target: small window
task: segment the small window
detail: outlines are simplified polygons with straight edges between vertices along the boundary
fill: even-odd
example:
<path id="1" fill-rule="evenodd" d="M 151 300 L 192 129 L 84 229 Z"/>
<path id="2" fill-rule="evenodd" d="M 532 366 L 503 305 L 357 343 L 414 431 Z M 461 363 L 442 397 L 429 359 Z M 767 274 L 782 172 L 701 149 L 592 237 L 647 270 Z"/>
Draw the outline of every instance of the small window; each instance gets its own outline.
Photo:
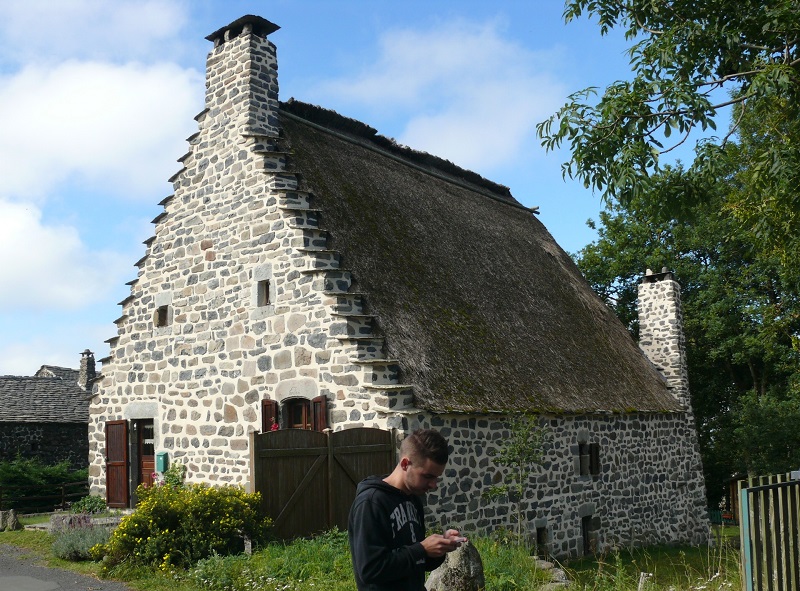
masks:
<path id="1" fill-rule="evenodd" d="M 266 399 L 262 401 L 262 431 L 264 433 L 278 429 L 279 425 L 278 406 L 277 401 Z"/>
<path id="2" fill-rule="evenodd" d="M 548 531 L 546 527 L 536 527 L 536 554 L 539 558 L 544 559 L 548 558 L 547 542 L 548 544 Z"/>
<path id="3" fill-rule="evenodd" d="M 594 541 L 594 533 L 592 527 L 592 523 L 593 519 L 591 515 L 582 518 L 581 523 L 581 531 L 583 542 L 583 551 L 584 555 L 588 556 L 593 554 L 596 543 Z"/>
<path id="4" fill-rule="evenodd" d="M 170 309 L 169 305 L 163 305 L 156 308 L 154 316 L 154 325 L 158 328 L 165 327 L 169 326 L 170 322 Z"/>
<path id="5" fill-rule="evenodd" d="M 579 475 L 583 476 L 594 475 L 599 475 L 601 471 L 599 450 L 600 448 L 598 443 L 580 443 L 578 447 L 579 461 Z"/>
<path id="6" fill-rule="evenodd" d="M 290 399 L 285 401 L 282 406 L 281 410 L 284 426 L 288 428 L 322 431 L 327 428 L 327 398 L 324 396 L 318 396 L 312 400 L 304 399 Z"/>
<path id="7" fill-rule="evenodd" d="M 264 307 L 269 305 L 272 303 L 270 297 L 270 280 L 262 280 L 257 282 L 257 287 L 256 302 L 258 307 Z"/>

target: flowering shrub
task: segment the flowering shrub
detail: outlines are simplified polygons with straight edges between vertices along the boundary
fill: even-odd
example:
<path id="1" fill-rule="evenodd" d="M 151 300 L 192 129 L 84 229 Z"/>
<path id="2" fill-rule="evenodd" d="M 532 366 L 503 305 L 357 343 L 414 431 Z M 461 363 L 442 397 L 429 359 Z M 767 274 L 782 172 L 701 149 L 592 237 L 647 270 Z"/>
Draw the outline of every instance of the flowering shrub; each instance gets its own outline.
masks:
<path id="1" fill-rule="evenodd" d="M 260 493 L 248 494 L 240 488 L 230 486 L 215 488 L 199 484 L 176 486 L 165 484 L 147 488 L 140 486 L 137 490 L 139 503 L 134 513 L 123 518 L 107 544 L 99 548 L 92 548 L 92 555 L 97 558 L 104 555 L 102 571 L 106 572 L 125 560 L 131 563 L 156 566 L 165 571 L 175 567 L 186 567 L 213 554 L 225 555 L 242 552 L 245 536 L 258 544 L 266 539 L 270 521 L 260 515 Z"/>

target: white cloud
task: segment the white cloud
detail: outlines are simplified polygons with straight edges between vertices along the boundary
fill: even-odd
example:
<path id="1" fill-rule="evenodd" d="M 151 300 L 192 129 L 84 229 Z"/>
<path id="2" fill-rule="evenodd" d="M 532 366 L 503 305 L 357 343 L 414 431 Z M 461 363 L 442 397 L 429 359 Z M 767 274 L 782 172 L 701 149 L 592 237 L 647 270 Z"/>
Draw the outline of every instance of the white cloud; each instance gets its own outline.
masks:
<path id="1" fill-rule="evenodd" d="M 39 199 L 70 178 L 105 184 L 109 195 L 143 195 L 149 200 L 153 191 L 164 190 L 165 182 L 179 167 L 175 160 L 186 150 L 185 139 L 194 129 L 193 117 L 200 108 L 202 93 L 202 75 L 171 64 L 153 65 L 67 62 L 51 68 L 29 66 L 17 73 L 0 79 L 0 151 L 4 156 L 0 163 L 0 196 Z"/>
<path id="2" fill-rule="evenodd" d="M 185 0 L 3 0 L 0 4 L 0 37 L 4 40 L 2 60 L 6 62 L 40 62 L 61 61 L 66 54 L 78 59 L 91 59 L 114 60 L 121 57 L 125 59 L 148 59 L 162 55 L 169 49 L 174 49 L 182 43 L 179 31 L 186 25 L 188 8 Z"/>
<path id="3" fill-rule="evenodd" d="M 51 365 L 79 369 L 81 352 L 87 348 L 94 349 L 95 359 L 98 360 L 107 354 L 107 347 L 99 344 L 114 333 L 112 324 L 100 325 L 87 322 L 73 324 L 68 322 L 52 328 L 45 333 L 33 334 L 21 334 L 11 342 L 0 342 L 0 375 L 32 376 L 43 365 Z M 96 367 L 98 373 L 101 369 L 101 364 L 97 362 Z"/>
<path id="4" fill-rule="evenodd" d="M 108 298 L 110 291 L 122 282 L 122 269 L 127 268 L 128 257 L 108 252 L 92 252 L 84 245 L 76 229 L 67 225 L 48 225 L 42 223 L 41 212 L 33 205 L 0 200 L 0 267 L 2 274 L 0 281 L 0 310 L 7 314 L 39 309 L 51 311 L 77 309 Z"/>
<path id="5" fill-rule="evenodd" d="M 367 106 L 372 110 L 404 115 L 407 121 L 398 138 L 402 143 L 452 160 L 460 165 L 486 172 L 507 165 L 510 159 L 520 156 L 526 142 L 533 144 L 535 124 L 550 115 L 563 100 L 565 90 L 552 73 L 557 57 L 556 52 L 534 52 L 503 37 L 500 22 L 477 24 L 458 20 L 427 31 L 394 31 L 383 35 L 375 61 L 356 77 L 323 82 L 315 94 L 332 96 L 347 103 Z"/>

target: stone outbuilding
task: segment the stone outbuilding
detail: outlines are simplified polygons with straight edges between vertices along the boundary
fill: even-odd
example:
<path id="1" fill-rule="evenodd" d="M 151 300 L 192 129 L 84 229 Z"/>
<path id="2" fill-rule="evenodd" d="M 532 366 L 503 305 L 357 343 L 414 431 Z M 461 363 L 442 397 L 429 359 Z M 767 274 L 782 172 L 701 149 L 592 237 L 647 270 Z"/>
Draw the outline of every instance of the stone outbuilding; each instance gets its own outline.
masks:
<path id="1" fill-rule="evenodd" d="M 80 369 L 75 369 L 44 365 L 32 376 L 0 376 L 0 460 L 12 460 L 17 457 L 36 458 L 49 465 L 67 460 L 74 469 L 86 468 L 88 455 L 87 431 L 89 419 L 89 400 L 93 380 L 95 376 L 95 361 L 91 351 L 87 350 L 81 354 Z"/>
<path id="2" fill-rule="evenodd" d="M 490 457 L 508 437 L 508 417 L 532 412 L 550 433 L 543 464 L 524 501 L 525 530 L 555 557 L 574 556 L 618 545 L 707 541 L 708 535 L 704 485 L 683 357 L 679 287 L 669 272 L 648 273 L 641 290 L 643 353 L 608 307 L 595 295 L 568 255 L 559 247 L 532 211 L 515 200 L 509 190 L 441 159 L 397 145 L 367 125 L 298 101 L 279 102 L 276 49 L 268 38 L 279 27 L 260 17 L 246 16 L 208 36 L 213 45 L 207 61 L 206 105 L 172 182 L 175 193 L 165 198 L 122 310 L 92 401 L 89 435 L 91 488 L 117 506 L 129 506 L 136 484 L 149 482 L 156 453 L 187 465 L 189 481 L 250 485 L 249 433 L 273 428 L 340 429 L 362 426 L 396 430 L 398 438 L 419 427 L 437 427 L 454 448 L 440 487 L 427 498 L 434 526 L 455 525 L 472 534 L 515 525 L 506 503 L 482 501 L 481 493 L 503 476 Z"/>

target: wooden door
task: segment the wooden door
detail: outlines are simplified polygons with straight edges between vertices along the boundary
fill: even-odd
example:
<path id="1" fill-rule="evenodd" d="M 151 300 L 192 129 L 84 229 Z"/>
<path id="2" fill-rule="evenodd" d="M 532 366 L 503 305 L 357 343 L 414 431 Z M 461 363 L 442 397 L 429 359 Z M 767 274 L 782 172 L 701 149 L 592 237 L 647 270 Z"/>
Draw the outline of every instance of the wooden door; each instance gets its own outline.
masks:
<path id="1" fill-rule="evenodd" d="M 106 423 L 106 482 L 107 506 L 114 508 L 124 508 L 129 506 L 128 466 L 128 432 L 127 421 L 110 421 Z"/>
<path id="2" fill-rule="evenodd" d="M 154 430 L 154 420 L 143 420 L 137 422 L 137 448 L 139 484 L 144 484 L 149 487 L 153 484 L 153 475 L 155 471 Z"/>

